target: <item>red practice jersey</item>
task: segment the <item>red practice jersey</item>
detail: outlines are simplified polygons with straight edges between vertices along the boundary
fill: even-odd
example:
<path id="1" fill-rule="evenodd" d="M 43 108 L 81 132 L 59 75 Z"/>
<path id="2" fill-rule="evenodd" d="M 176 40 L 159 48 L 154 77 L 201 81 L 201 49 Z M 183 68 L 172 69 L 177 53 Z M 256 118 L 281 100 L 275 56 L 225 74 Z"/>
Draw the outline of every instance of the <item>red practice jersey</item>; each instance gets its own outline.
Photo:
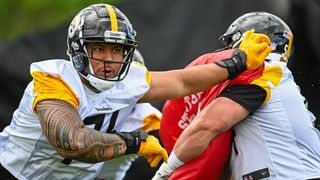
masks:
<path id="1" fill-rule="evenodd" d="M 245 71 L 235 79 L 223 81 L 216 85 L 205 91 L 180 98 L 166 101 L 166 102 L 163 108 L 163 113 L 160 128 L 160 136 L 163 144 L 170 154 L 177 139 L 185 128 L 191 123 L 195 116 L 224 90 L 232 85 L 249 84 L 254 80 L 261 76 L 263 72 L 263 67 L 261 67 L 253 71 Z M 174 172 L 170 179 L 220 179 L 224 171 L 228 164 L 231 148 L 231 130 L 227 130 L 212 139 L 207 150 L 198 157 L 179 168 Z M 205 54 L 199 57 L 186 67 L 186 68 L 194 66 L 212 63 L 221 60 L 226 59 L 231 57 L 234 50 L 228 50 L 219 52 Z"/>

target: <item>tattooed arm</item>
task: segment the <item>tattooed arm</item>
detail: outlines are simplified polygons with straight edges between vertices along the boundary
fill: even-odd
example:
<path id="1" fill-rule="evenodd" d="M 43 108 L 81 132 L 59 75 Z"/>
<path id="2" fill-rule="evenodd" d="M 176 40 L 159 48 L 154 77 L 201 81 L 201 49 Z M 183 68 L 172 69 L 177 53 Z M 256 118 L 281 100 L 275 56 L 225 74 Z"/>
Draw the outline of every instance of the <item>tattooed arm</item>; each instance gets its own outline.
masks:
<path id="1" fill-rule="evenodd" d="M 49 141 L 55 148 L 60 155 L 65 158 L 75 159 L 80 161 L 92 163 L 103 161 L 125 154 L 127 149 L 125 140 L 118 135 L 114 134 L 103 133 L 90 128 L 86 128 L 81 120 L 80 115 L 74 107 L 65 101 L 57 100 L 46 100 L 38 102 L 36 109 L 39 115 L 41 126 Z"/>

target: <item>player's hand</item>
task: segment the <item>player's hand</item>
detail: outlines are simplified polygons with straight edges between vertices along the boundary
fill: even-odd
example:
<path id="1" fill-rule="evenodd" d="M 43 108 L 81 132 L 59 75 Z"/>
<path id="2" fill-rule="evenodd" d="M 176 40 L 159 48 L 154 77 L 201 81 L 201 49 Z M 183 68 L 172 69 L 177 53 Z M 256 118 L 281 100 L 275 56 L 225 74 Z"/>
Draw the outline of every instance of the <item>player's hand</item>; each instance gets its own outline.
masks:
<path id="1" fill-rule="evenodd" d="M 168 163 L 163 163 L 158 170 L 152 179 L 153 180 L 167 180 L 171 175 L 174 171 L 166 164 Z"/>
<path id="2" fill-rule="evenodd" d="M 265 59 L 272 50 L 273 49 L 269 46 L 270 44 L 270 40 L 268 36 L 264 34 L 255 33 L 253 32 L 255 31 L 251 30 L 246 32 L 242 41 L 240 45 L 239 49 L 245 52 L 247 56 L 246 65 L 248 70 L 252 70 L 257 68 L 261 66 L 264 62 Z"/>
<path id="3" fill-rule="evenodd" d="M 141 143 L 140 148 L 138 152 L 138 154 L 146 158 L 151 167 L 156 167 L 161 160 L 163 158 L 166 163 L 168 159 L 168 155 L 167 152 L 160 144 L 157 138 L 151 135 L 149 135 L 145 142 L 143 140 Z"/>

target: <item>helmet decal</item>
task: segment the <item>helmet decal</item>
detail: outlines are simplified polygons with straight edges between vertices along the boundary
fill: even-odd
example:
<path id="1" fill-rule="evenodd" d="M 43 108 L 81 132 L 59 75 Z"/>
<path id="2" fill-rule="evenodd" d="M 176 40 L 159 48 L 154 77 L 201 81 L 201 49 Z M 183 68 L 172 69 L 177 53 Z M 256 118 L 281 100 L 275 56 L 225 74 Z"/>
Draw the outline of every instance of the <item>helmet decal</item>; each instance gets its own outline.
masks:
<path id="1" fill-rule="evenodd" d="M 115 41 L 110 41 L 110 39 L 117 40 L 117 42 L 122 43 L 124 43 L 126 38 L 126 33 L 122 32 L 115 32 L 107 30 L 104 33 L 104 37 L 106 42 L 113 42 Z"/>
<path id="2" fill-rule="evenodd" d="M 76 16 L 72 21 L 68 29 L 68 36 L 69 38 L 73 38 L 75 36 L 75 32 L 78 30 L 81 30 L 81 26 L 83 25 L 83 18 L 80 16 Z"/>

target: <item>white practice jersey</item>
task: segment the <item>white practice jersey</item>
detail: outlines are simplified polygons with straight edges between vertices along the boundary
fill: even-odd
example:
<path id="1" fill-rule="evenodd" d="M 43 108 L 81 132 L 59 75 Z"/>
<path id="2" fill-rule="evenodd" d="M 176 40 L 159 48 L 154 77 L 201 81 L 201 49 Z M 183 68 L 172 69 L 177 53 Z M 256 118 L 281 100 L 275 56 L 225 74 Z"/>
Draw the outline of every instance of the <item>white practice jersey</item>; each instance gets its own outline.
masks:
<path id="1" fill-rule="evenodd" d="M 31 82 L 27 87 L 18 108 L 13 114 L 13 118 L 10 125 L 5 128 L 0 134 L 0 160 L 2 165 L 15 176 L 20 179 L 94 179 L 101 171 L 104 162 L 96 163 L 84 163 L 76 160 L 66 163 L 49 142 L 42 130 L 38 116 L 33 110 L 33 104 L 37 95 L 34 91 L 34 82 Z M 78 103 L 77 109 L 86 127 L 90 128 L 94 128 L 102 132 L 109 132 L 113 130 L 124 132 L 139 129 L 147 124 L 142 117 L 139 122 L 131 123 L 127 121 L 132 113 L 137 101 L 148 91 L 149 85 L 148 70 L 142 65 L 132 63 L 127 76 L 124 80 L 117 82 L 113 88 L 99 93 L 94 93 L 83 85 L 78 74 L 72 66 L 71 62 L 64 60 L 50 60 L 31 64 L 31 73 L 38 72 L 62 80 L 66 86 L 70 88 L 75 96 Z"/>
<path id="2" fill-rule="evenodd" d="M 266 69 L 272 68 L 279 76 L 279 80 L 275 80 L 276 84 L 269 82 L 270 92 L 270 97 L 266 103 L 245 119 L 236 124 L 234 128 L 235 132 L 234 145 L 232 152 L 232 179 L 239 180 L 254 180 L 259 179 L 282 180 L 303 180 L 313 178 L 320 178 L 320 133 L 314 126 L 315 117 L 312 113 L 308 111 L 304 104 L 304 98 L 300 93 L 299 89 L 294 81 L 292 74 L 284 62 L 275 62 L 271 63 L 266 63 Z"/>

